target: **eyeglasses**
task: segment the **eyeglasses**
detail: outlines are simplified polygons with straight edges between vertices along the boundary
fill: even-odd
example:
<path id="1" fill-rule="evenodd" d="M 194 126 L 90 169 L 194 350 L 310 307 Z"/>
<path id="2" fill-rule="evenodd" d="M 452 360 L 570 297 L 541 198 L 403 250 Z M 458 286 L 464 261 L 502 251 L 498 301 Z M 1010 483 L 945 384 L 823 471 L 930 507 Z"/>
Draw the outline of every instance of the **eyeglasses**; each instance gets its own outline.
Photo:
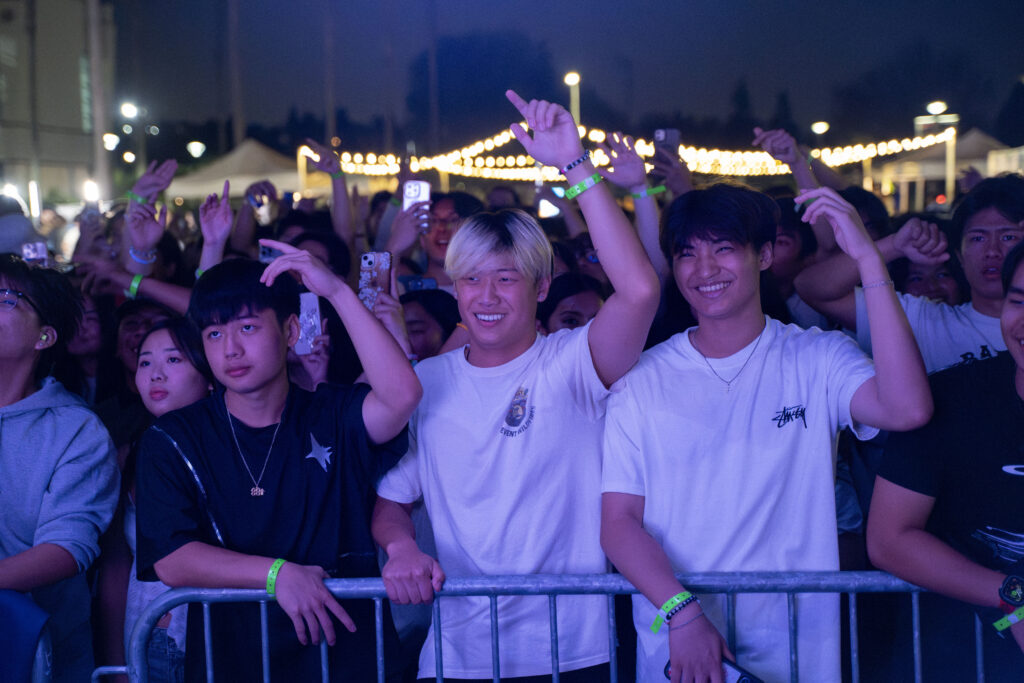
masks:
<path id="1" fill-rule="evenodd" d="M 10 311 L 14 309 L 22 298 L 38 313 L 38 309 L 28 296 L 22 292 L 7 288 L 0 288 L 0 310 L 6 311 Z"/>

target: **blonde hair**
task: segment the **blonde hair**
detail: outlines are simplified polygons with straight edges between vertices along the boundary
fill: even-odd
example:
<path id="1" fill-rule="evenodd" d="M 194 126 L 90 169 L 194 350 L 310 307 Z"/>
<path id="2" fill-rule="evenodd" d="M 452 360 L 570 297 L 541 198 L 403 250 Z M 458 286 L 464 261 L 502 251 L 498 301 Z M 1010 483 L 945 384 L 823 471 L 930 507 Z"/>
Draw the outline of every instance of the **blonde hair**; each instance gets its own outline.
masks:
<path id="1" fill-rule="evenodd" d="M 445 261 L 445 271 L 454 280 L 466 277 L 491 255 L 510 253 L 519 273 L 532 279 L 535 284 L 553 274 L 553 256 L 550 243 L 540 226 L 529 214 L 517 209 L 506 209 L 495 212 L 476 213 L 465 220 L 450 242 Z"/>

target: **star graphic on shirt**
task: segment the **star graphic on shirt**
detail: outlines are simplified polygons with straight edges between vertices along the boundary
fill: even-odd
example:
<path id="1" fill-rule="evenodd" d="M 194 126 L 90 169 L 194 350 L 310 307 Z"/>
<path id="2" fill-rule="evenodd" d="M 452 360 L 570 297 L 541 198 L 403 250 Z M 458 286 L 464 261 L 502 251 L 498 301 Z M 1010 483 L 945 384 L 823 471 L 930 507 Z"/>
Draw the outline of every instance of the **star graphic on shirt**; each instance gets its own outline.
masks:
<path id="1" fill-rule="evenodd" d="M 316 460 L 326 472 L 331 459 L 332 451 L 330 446 L 325 447 L 320 445 L 317 441 L 314 435 L 310 434 L 312 446 L 311 452 L 305 456 L 307 460 L 311 458 Z"/>

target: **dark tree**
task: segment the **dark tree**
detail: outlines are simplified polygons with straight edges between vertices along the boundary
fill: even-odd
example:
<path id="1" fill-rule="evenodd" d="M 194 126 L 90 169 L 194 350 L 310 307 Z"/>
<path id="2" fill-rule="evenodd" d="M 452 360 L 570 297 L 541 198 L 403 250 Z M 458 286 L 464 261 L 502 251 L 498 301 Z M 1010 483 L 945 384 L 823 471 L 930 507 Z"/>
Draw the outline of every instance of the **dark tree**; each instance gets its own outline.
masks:
<path id="1" fill-rule="evenodd" d="M 1013 87 L 1009 96 L 1000 109 L 995 121 L 994 130 L 995 136 L 998 140 L 1011 147 L 1016 147 L 1024 145 L 1024 80 L 1018 80 Z"/>

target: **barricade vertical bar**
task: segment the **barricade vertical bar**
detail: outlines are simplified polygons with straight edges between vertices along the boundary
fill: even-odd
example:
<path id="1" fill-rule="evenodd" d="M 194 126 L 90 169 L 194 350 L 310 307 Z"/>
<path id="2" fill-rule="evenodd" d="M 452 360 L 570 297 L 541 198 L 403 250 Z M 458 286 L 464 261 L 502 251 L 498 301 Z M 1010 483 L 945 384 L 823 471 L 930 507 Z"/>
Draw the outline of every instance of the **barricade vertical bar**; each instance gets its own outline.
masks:
<path id="1" fill-rule="evenodd" d="M 385 679 L 385 663 L 383 633 L 383 607 L 381 598 L 374 598 L 375 610 L 375 632 L 377 663 L 376 667 L 377 671 L 377 679 L 378 683 L 384 683 Z"/>
<path id="2" fill-rule="evenodd" d="M 435 662 L 436 683 L 443 683 L 443 665 L 441 639 L 441 624 L 440 597 L 435 595 L 432 618 L 432 624 L 434 640 Z"/>
<path id="3" fill-rule="evenodd" d="M 264 683 L 270 683 L 269 645 L 268 626 L 268 606 L 267 601 L 260 601 L 260 608 L 261 648 L 261 655 L 263 678 Z"/>
<path id="4" fill-rule="evenodd" d="M 559 664 L 558 641 L 557 615 L 556 604 L 556 596 L 552 594 L 548 596 L 549 604 L 549 625 L 551 633 L 551 650 L 553 683 L 559 683 Z"/>
<path id="5" fill-rule="evenodd" d="M 976 677 L 977 683 L 984 683 L 985 677 L 984 657 L 983 634 L 983 625 L 979 616 L 974 614 L 976 661 Z"/>
<path id="6" fill-rule="evenodd" d="M 920 612 L 919 608 L 920 596 L 918 592 L 911 592 L 912 610 L 913 650 L 914 676 L 915 683 L 921 683 L 922 679 L 922 659 L 920 637 Z"/>
<path id="7" fill-rule="evenodd" d="M 615 608 L 615 594 L 608 594 L 607 599 L 609 618 L 609 652 L 610 658 L 609 662 L 610 670 L 610 683 L 618 683 L 617 666 L 617 630 Z"/>
<path id="8" fill-rule="evenodd" d="M 850 646 L 851 666 L 851 683 L 859 683 L 859 649 L 858 628 L 857 609 L 856 600 L 857 594 L 852 592 L 847 594 L 849 611 Z"/>
<path id="9" fill-rule="evenodd" d="M 494 683 L 500 683 L 500 668 L 499 653 L 498 630 L 497 605 L 497 596 L 489 595 L 490 611 L 490 628 L 491 640 L 492 662 L 492 671 Z"/>
<path id="10" fill-rule="evenodd" d="M 736 621 L 735 617 L 736 601 L 736 595 L 732 593 L 727 593 L 726 598 L 727 628 L 727 639 L 730 651 L 735 651 L 736 647 Z"/>
<path id="11" fill-rule="evenodd" d="M 796 596 L 792 593 L 786 593 L 787 605 L 789 636 L 790 674 L 791 683 L 798 683 L 799 679 L 797 639 L 796 606 Z"/>
<path id="12" fill-rule="evenodd" d="M 328 647 L 325 635 L 322 628 L 320 628 L 320 641 L 319 646 L 320 652 L 321 674 L 321 683 L 329 683 L 329 670 Z"/>
<path id="13" fill-rule="evenodd" d="M 204 637 L 205 659 L 206 665 L 207 683 L 214 683 L 213 656 L 211 626 L 211 610 L 209 602 L 203 602 Z M 145 660 L 139 666 L 146 666 Z"/>

